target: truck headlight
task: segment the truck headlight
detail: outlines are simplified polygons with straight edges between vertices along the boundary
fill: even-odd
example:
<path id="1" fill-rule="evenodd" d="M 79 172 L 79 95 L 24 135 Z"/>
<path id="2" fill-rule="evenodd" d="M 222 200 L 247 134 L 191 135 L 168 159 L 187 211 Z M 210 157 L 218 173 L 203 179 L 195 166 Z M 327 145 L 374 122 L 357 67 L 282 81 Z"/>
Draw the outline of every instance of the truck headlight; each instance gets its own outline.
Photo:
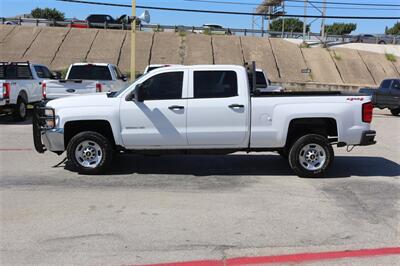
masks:
<path id="1" fill-rule="evenodd" d="M 47 128 L 55 128 L 56 126 L 56 120 L 55 113 L 54 109 L 45 109 L 45 123 Z"/>

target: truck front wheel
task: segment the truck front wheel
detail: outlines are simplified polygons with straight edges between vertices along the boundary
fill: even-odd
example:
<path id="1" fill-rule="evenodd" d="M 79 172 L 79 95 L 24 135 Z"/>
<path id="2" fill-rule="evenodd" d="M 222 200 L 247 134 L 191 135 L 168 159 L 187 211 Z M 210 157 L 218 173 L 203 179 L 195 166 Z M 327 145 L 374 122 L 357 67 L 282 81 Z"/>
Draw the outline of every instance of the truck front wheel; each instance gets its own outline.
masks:
<path id="1" fill-rule="evenodd" d="M 303 177 L 323 177 L 325 173 L 330 166 L 334 158 L 334 152 L 332 147 L 326 138 L 320 135 L 314 134 L 310 134 L 302 137 L 297 140 L 293 145 L 290 150 L 289 157 L 289 163 L 292 169 L 298 176 Z"/>
<path id="2" fill-rule="evenodd" d="M 70 140 L 67 149 L 67 153 L 68 161 L 73 168 L 78 172 L 84 174 L 99 174 L 103 172 L 108 168 L 112 161 L 113 155 L 114 154 L 113 147 L 109 140 L 102 135 L 96 132 L 89 131 L 85 131 L 77 134 Z"/>

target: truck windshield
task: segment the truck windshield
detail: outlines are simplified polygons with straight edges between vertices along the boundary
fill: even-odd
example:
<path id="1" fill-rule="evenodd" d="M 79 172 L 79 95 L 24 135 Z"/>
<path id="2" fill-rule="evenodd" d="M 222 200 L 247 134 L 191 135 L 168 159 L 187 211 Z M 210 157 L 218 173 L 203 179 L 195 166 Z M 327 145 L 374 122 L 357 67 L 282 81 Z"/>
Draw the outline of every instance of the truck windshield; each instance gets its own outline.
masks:
<path id="1" fill-rule="evenodd" d="M 112 80 L 111 74 L 109 70 L 108 66 L 86 65 L 82 65 L 78 66 L 72 66 L 67 79 L 88 80 Z"/>

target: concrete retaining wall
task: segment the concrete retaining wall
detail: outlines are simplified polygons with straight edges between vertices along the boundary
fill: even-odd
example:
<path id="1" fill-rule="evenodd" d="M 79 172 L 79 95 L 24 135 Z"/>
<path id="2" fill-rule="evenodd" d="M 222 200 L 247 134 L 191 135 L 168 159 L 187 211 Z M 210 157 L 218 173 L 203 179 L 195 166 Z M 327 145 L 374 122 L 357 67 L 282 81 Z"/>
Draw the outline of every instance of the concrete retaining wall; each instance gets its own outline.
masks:
<path id="1" fill-rule="evenodd" d="M 126 36 L 126 32 L 119 30 L 99 30 L 99 31 L 93 43 L 86 59 L 89 62 L 105 62 L 114 64 L 118 64 L 121 49 Z"/>
<path id="2" fill-rule="evenodd" d="M 59 29 L 57 28 L 47 27 L 42 29 L 38 35 L 35 40 L 25 54 L 22 60 L 27 60 L 35 62 L 40 62 L 46 65 L 50 66 L 58 51 L 60 46 L 69 32 L 70 28 L 63 28 Z"/>
<path id="3" fill-rule="evenodd" d="M 5 39 L 1 44 L 0 48 L 1 50 L 1 61 L 21 61 L 26 53 L 33 43 L 42 29 L 37 27 L 16 27 Z M 6 25 L 2 27 L 7 27 Z"/>
<path id="4" fill-rule="evenodd" d="M 213 50 L 211 42 L 211 37 L 209 36 L 193 34 L 190 34 L 185 37 L 185 54 L 184 63 L 185 65 L 202 64 L 214 64 L 213 54 Z"/>
<path id="5" fill-rule="evenodd" d="M 383 78 L 400 77 L 400 58 L 395 62 L 389 62 L 383 54 L 339 48 L 330 51 L 320 48 L 306 48 L 300 49 L 297 45 L 281 39 L 273 39 L 253 37 L 223 36 L 211 36 L 196 34 L 160 33 L 138 32 L 136 39 L 136 66 L 138 72 L 142 72 L 148 64 L 236 64 L 241 65 L 246 61 L 256 61 L 258 67 L 266 70 L 271 81 L 287 84 L 304 84 L 311 81 L 317 84 L 369 86 L 378 85 Z M 98 62 L 107 62 L 117 64 L 125 72 L 129 72 L 130 60 L 130 31 L 91 29 L 48 28 L 0 25 L 0 61 L 13 61 L 28 60 L 48 65 L 55 70 L 66 68 L 72 63 L 85 61 Z M 311 74 L 302 74 L 301 69 L 311 68 Z"/>
<path id="6" fill-rule="evenodd" d="M 302 69 L 308 68 L 305 62 L 300 48 L 295 44 L 286 41 L 282 39 L 270 39 L 271 44 L 273 52 L 275 56 L 281 79 L 285 81 L 292 82 L 306 82 L 312 79 L 307 75 L 301 73 Z"/>
<path id="7" fill-rule="evenodd" d="M 258 67 L 263 69 L 267 72 L 269 79 L 273 82 L 278 82 L 281 80 L 277 66 L 271 46 L 270 42 L 268 38 L 248 37 L 241 37 L 241 40 L 243 51 L 244 60 L 247 62 L 255 61 L 257 66 Z"/>
<path id="8" fill-rule="evenodd" d="M 10 26 L 0 25 L 0 43 L 2 43 L 7 36 L 14 30 L 16 26 Z"/>
<path id="9" fill-rule="evenodd" d="M 86 61 L 88 55 L 94 41 L 99 31 L 95 29 L 80 29 L 72 28 L 60 46 L 57 54 L 52 62 L 51 67 L 56 70 L 60 70 L 67 67 L 73 63 Z"/>
<path id="10" fill-rule="evenodd" d="M 331 52 L 331 54 L 337 66 L 342 77 L 344 83 L 347 84 L 373 85 L 377 85 L 376 84 L 371 74 L 359 54 L 358 51 L 354 50 L 346 49 L 342 48 L 338 48 Z"/>
<path id="11" fill-rule="evenodd" d="M 162 33 L 156 33 L 154 37 L 154 41 L 151 53 L 150 64 L 182 64 L 184 59 L 184 55 L 182 55 L 182 38 L 178 34 L 174 34 L 161 32 Z"/>
<path id="12" fill-rule="evenodd" d="M 242 65 L 244 64 L 240 38 L 236 36 L 220 36 L 212 36 L 212 42 L 214 58 L 214 64 L 229 64 Z"/>
<path id="13" fill-rule="evenodd" d="M 137 32 L 136 37 L 136 71 L 142 73 L 146 67 L 149 63 L 150 59 L 150 51 L 153 44 L 153 39 L 154 33 Z M 120 59 L 118 65 L 123 72 L 129 72 L 130 70 L 131 52 L 130 54 L 131 44 L 131 36 L 129 31 L 126 36 L 125 41 L 122 48 L 121 53 Z"/>
<path id="14" fill-rule="evenodd" d="M 342 79 L 332 59 L 330 53 L 326 49 L 318 48 L 303 48 L 302 51 L 305 61 L 306 65 L 311 69 L 311 73 L 310 77 L 312 81 L 320 83 L 331 84 L 343 84 Z"/>

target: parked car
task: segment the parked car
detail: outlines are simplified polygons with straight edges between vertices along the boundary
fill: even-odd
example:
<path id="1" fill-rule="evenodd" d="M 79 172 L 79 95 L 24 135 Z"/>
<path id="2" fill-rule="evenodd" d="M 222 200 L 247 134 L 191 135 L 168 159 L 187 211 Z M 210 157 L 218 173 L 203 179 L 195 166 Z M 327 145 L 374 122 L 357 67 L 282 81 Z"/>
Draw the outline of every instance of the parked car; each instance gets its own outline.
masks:
<path id="1" fill-rule="evenodd" d="M 50 71 L 46 66 L 39 64 L 33 64 L 29 62 L 0 62 L 0 85 L 2 89 L 2 94 L 0 100 L 0 113 L 12 113 L 15 120 L 25 120 L 27 116 L 27 105 L 32 104 L 41 100 L 42 100 L 41 87 L 43 80 L 56 78 L 55 74 Z"/>
<path id="2" fill-rule="evenodd" d="M 309 177 L 324 176 L 334 158 L 333 144 L 342 147 L 348 145 L 374 145 L 375 131 L 370 130 L 373 108 L 370 97 L 334 92 L 287 92 L 271 96 L 271 92 L 252 96 L 256 86 L 251 81 L 255 79 L 255 68 L 247 69 L 241 66 L 227 65 L 195 65 L 160 68 L 152 71 L 138 79 L 130 86 L 116 93 L 70 97 L 50 101 L 34 108 L 33 132 L 35 148 L 40 154 L 48 150 L 60 154 L 66 151 L 69 164 L 79 172 L 88 174 L 101 173 L 110 165 L 116 151 L 121 153 L 158 154 L 178 153 L 187 154 L 203 153 L 227 154 L 239 151 L 253 152 L 266 151 L 283 151 L 289 156 L 289 163 L 294 172 L 300 176 Z"/>
<path id="3" fill-rule="evenodd" d="M 82 94 L 117 91 L 125 87 L 127 83 L 127 78 L 122 73 L 116 65 L 104 63 L 75 63 L 70 66 L 65 79 L 55 80 L 44 80 L 42 84 L 42 95 L 44 99 L 55 99 L 57 98 Z"/>
<path id="4" fill-rule="evenodd" d="M 395 36 L 383 35 L 362 34 L 355 36 L 351 37 L 351 42 L 363 43 L 382 44 L 395 44 L 399 43 L 400 39 L 399 37 L 396 38 Z"/>
<path id="5" fill-rule="evenodd" d="M 372 88 L 363 88 L 358 92 L 372 96 L 372 101 L 375 107 L 382 109 L 388 108 L 394 116 L 398 116 L 400 113 L 400 79 L 386 79 L 381 82 L 380 86 L 376 89 Z"/>
<path id="6" fill-rule="evenodd" d="M 271 85 L 271 81 L 268 78 L 267 74 L 261 69 L 256 69 L 256 87 L 257 91 L 262 92 L 282 92 L 284 91 L 283 87 L 279 86 Z"/>

